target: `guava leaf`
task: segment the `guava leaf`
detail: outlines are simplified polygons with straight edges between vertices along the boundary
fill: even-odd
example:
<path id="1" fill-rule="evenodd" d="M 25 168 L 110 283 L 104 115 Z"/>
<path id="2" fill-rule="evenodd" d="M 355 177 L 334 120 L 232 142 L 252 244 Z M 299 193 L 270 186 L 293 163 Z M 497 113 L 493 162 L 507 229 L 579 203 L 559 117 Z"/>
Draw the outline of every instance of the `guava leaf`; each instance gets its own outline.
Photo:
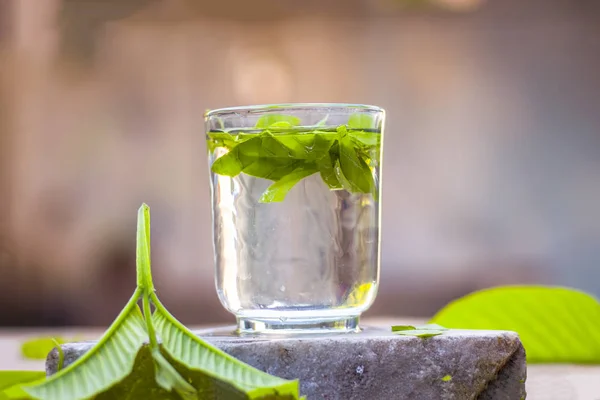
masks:
<path id="1" fill-rule="evenodd" d="M 260 196 L 259 202 L 263 203 L 282 202 L 290 190 L 301 180 L 317 172 L 319 168 L 314 164 L 310 163 L 308 164 L 304 164 L 300 166 L 291 173 L 285 176 L 267 188 L 267 190 Z"/>
<path id="2" fill-rule="evenodd" d="M 320 175 L 322 179 L 328 187 L 332 190 L 338 190 L 343 188 L 343 186 L 339 179 L 335 169 L 336 167 L 336 160 L 339 164 L 339 160 L 333 159 L 328 153 L 326 155 L 317 160 L 316 164 L 319 170 Z"/>
<path id="3" fill-rule="evenodd" d="M 162 348 L 173 358 L 191 371 L 199 374 L 196 378 L 196 384 L 192 383 L 198 391 L 199 398 L 206 399 L 219 399 L 224 398 L 239 399 L 297 399 L 299 395 L 299 381 L 289 381 L 268 374 L 252 367 L 238 360 L 204 341 L 192 333 L 169 313 L 154 295 L 152 300 L 156 308 L 153 317 L 154 325 L 162 340 Z"/>
<path id="4" fill-rule="evenodd" d="M 379 133 L 367 132 L 360 130 L 351 130 L 347 133 L 355 143 L 363 147 L 367 147 L 380 146 L 381 142 L 381 136 Z"/>
<path id="5" fill-rule="evenodd" d="M 30 397 L 20 388 L 24 384 L 45 380 L 46 374 L 42 371 L 0 371 L 0 400 L 17 399 L 21 398 L 25 399 Z"/>
<path id="6" fill-rule="evenodd" d="M 46 400 L 76 400 L 90 398 L 115 384 L 131 373 L 137 353 L 143 344 L 148 338 L 144 325 L 142 315 L 136 303 L 140 295 L 137 289 L 133 296 L 127 305 L 100 340 L 94 347 L 75 362 L 38 385 L 22 387 L 25 391 L 35 398 Z"/>
<path id="7" fill-rule="evenodd" d="M 211 169 L 214 173 L 225 176 L 236 177 L 243 169 L 243 165 L 239 157 L 239 150 L 235 147 L 229 151 L 229 152 L 218 158 L 212 163 Z"/>
<path id="8" fill-rule="evenodd" d="M 21 353 L 24 358 L 31 359 L 44 360 L 52 349 L 56 347 L 57 344 L 62 344 L 67 342 L 66 340 L 60 337 L 53 338 L 51 337 L 41 337 L 28 340 L 22 343 L 21 348 Z"/>
<path id="9" fill-rule="evenodd" d="M 256 128 L 268 128 L 275 124 L 283 122 L 288 126 L 279 125 L 280 126 L 285 127 L 290 127 L 299 125 L 301 121 L 298 117 L 289 115 L 271 114 L 262 115 L 258 120 L 255 125 Z M 276 128 L 278 125 L 275 125 Z"/>
<path id="10" fill-rule="evenodd" d="M 396 325 L 392 326 L 391 331 L 399 335 L 408 336 L 414 336 L 422 338 L 426 338 L 440 335 L 449 330 L 448 329 L 436 324 L 429 324 L 420 326 L 404 325 Z"/>
<path id="11" fill-rule="evenodd" d="M 275 156 L 280 157 L 289 157 L 297 159 L 308 159 L 313 153 L 314 155 L 313 148 L 316 135 L 307 133 L 305 134 L 300 133 L 296 134 L 284 134 L 274 135 L 268 131 L 265 133 L 261 134 L 262 140 L 262 145 L 265 152 L 260 156 L 267 157 L 271 157 Z M 285 149 L 285 152 L 276 153 L 270 150 L 274 146 Z"/>
<path id="12" fill-rule="evenodd" d="M 409 325 L 396 325 L 391 327 L 392 332 L 397 332 L 410 330 L 414 330 L 416 329 L 415 326 Z"/>
<path id="13" fill-rule="evenodd" d="M 374 193 L 374 182 L 371 170 L 364 160 L 359 157 L 351 139 L 347 136 L 340 139 L 340 158 L 339 160 L 341 169 L 351 188 L 350 192 L 359 193 Z"/>
<path id="14" fill-rule="evenodd" d="M 182 400 L 181 396 L 175 392 L 169 391 L 164 389 L 156 383 L 155 363 L 149 346 L 145 345 L 138 352 L 132 372 L 117 384 L 100 393 L 93 400 L 135 400 L 139 399 L 150 400 Z"/>
<path id="15" fill-rule="evenodd" d="M 581 291 L 559 287 L 531 286 L 503 286 L 475 292 L 452 302 L 439 311 L 431 321 L 449 328 L 499 330 L 508 330 L 517 332 L 525 348 L 528 363 L 567 363 L 600 364 L 600 304 L 597 299 Z"/>
<path id="16" fill-rule="evenodd" d="M 172 392 L 174 391 L 185 400 L 193 400 L 197 399 L 196 391 L 177 371 L 167 360 L 161 353 L 158 347 L 151 350 L 155 365 L 155 373 L 156 383 L 162 388 L 167 391 Z"/>
<path id="17" fill-rule="evenodd" d="M 425 330 L 414 329 L 410 330 L 406 330 L 396 331 L 394 333 L 399 335 L 406 336 L 413 336 L 423 338 L 427 338 L 440 335 L 444 333 L 443 331 L 433 330 Z"/>
<path id="18" fill-rule="evenodd" d="M 375 119 L 372 115 L 365 113 L 355 113 L 350 116 L 347 124 L 349 128 L 356 129 L 372 129 L 376 128 L 376 124 Z"/>
<path id="19" fill-rule="evenodd" d="M 242 171 L 249 176 L 271 180 L 275 182 L 290 174 L 300 166 L 304 164 L 303 160 L 298 160 L 290 158 L 286 159 L 267 158 L 257 159 L 257 162 L 251 164 Z"/>

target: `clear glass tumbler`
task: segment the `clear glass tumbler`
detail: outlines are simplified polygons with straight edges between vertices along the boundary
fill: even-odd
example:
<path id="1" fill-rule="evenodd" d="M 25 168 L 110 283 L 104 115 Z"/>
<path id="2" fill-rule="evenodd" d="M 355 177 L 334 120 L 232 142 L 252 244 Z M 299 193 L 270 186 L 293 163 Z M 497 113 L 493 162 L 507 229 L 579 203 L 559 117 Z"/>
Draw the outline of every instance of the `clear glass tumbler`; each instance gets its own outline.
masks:
<path id="1" fill-rule="evenodd" d="M 207 112 L 205 118 L 210 171 L 217 292 L 222 303 L 237 319 L 239 333 L 358 331 L 359 316 L 373 303 L 378 288 L 380 244 L 380 207 L 382 140 L 385 112 L 375 106 L 343 104 L 282 104 L 275 105 L 226 108 Z"/>

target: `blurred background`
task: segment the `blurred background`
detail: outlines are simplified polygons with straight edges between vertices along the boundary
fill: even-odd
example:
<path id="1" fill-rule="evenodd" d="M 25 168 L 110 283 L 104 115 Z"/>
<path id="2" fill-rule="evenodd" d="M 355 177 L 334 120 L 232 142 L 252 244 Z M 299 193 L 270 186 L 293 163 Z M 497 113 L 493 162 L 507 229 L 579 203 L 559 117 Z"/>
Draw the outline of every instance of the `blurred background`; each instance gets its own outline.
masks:
<path id="1" fill-rule="evenodd" d="M 0 0 L 0 326 L 108 325 L 128 299 L 135 285 L 135 218 L 141 201 L 152 207 L 153 267 L 161 299 L 184 323 L 234 322 L 219 304 L 214 288 L 208 174 L 203 128 L 203 111 L 226 106 L 286 102 L 342 102 L 374 104 L 387 109 L 381 289 L 369 316 L 429 316 L 451 299 L 480 288 L 510 283 L 538 283 L 574 286 L 600 296 L 600 2 L 579 0 L 303 0 L 207 1 L 189 0 Z"/>

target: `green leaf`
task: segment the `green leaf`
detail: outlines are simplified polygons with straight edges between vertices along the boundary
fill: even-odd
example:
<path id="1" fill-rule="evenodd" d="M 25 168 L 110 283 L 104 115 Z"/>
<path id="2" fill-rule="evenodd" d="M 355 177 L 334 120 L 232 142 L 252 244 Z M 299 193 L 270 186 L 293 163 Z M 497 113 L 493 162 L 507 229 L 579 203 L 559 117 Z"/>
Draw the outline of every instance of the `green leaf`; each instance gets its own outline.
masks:
<path id="1" fill-rule="evenodd" d="M 498 330 L 508 330 L 517 332 L 526 350 L 528 363 L 581 363 L 600 364 L 600 304 L 597 299 L 583 292 L 567 288 L 536 286 L 504 286 L 475 292 L 452 302 L 437 313 L 431 321 L 450 328 Z"/>
<path id="2" fill-rule="evenodd" d="M 48 337 L 39 337 L 41 338 L 36 338 L 25 341 L 21 346 L 21 353 L 24 358 L 42 360 L 46 359 L 49 352 L 59 344 L 66 343 L 65 339 L 58 337 L 54 338 Z"/>
<path id="3" fill-rule="evenodd" d="M 441 334 L 448 330 L 445 328 L 438 325 L 432 324 L 422 326 L 402 325 L 396 325 L 392 326 L 392 332 L 400 335 L 409 336 L 414 336 L 418 337 L 425 338 L 436 336 Z"/>
<path id="4" fill-rule="evenodd" d="M 212 172 L 221 175 L 234 177 L 241 173 L 277 182 L 295 171 L 306 162 L 314 162 L 323 180 L 331 190 L 345 189 L 353 193 L 371 193 L 377 198 L 377 185 L 373 171 L 379 167 L 381 140 L 381 134 L 374 132 L 367 132 L 363 130 L 348 130 L 345 125 L 338 126 L 335 131 L 320 130 L 315 125 L 316 129 L 303 131 L 295 130 L 285 121 L 276 121 L 260 133 L 248 133 L 242 132 L 235 134 L 223 132 L 208 132 L 209 148 L 223 147 L 228 149 L 228 152 L 214 161 L 211 167 Z"/>
<path id="5" fill-rule="evenodd" d="M 131 373 L 134 362 L 139 349 L 148 338 L 141 313 L 136 303 L 141 293 L 137 289 L 127 305 L 100 340 L 94 347 L 75 362 L 38 385 L 24 387 L 23 389 L 32 396 L 45 400 L 72 400 L 85 399 L 91 397 L 120 381 Z"/>
<path id="6" fill-rule="evenodd" d="M 314 145 L 315 138 L 315 134 L 286 134 L 274 135 L 267 131 L 261 134 L 262 140 L 262 144 L 264 151 L 261 155 L 263 157 L 283 157 L 301 159 L 308 159 L 313 152 L 312 149 Z M 279 153 L 275 153 L 276 148 L 282 149 Z"/>
<path id="7" fill-rule="evenodd" d="M 314 137 L 313 141 L 310 145 L 310 151 L 308 155 L 308 160 L 318 160 L 322 158 L 330 155 L 330 151 L 337 139 L 337 134 L 333 133 L 317 133 L 313 135 Z"/>
<path id="8" fill-rule="evenodd" d="M 154 286 L 152 281 L 150 256 L 151 252 L 150 239 L 150 211 L 148 206 L 144 202 L 138 211 L 136 241 L 136 268 L 137 284 L 138 290 L 142 291 L 142 294 L 149 293 L 154 291 Z"/>
<path id="9" fill-rule="evenodd" d="M 405 330 L 393 332 L 399 335 L 406 336 L 413 336 L 423 338 L 427 338 L 440 335 L 444 333 L 444 331 L 430 330 L 423 330 L 416 329 L 412 330 Z"/>
<path id="10" fill-rule="evenodd" d="M 197 396 L 195 388 L 189 384 L 167 360 L 161 353 L 158 347 L 151 351 L 155 364 L 155 371 L 156 381 L 159 386 L 169 392 L 173 392 L 174 391 L 185 400 L 192 400 L 197 399 Z"/>
<path id="11" fill-rule="evenodd" d="M 423 330 L 433 330 L 444 331 L 448 331 L 449 329 L 437 324 L 425 324 L 427 325 L 422 325 L 416 326 L 415 330 L 416 329 Z"/>
<path id="12" fill-rule="evenodd" d="M 340 139 L 340 166 L 344 176 L 347 180 L 351 187 L 351 192 L 364 193 L 370 193 L 374 192 L 374 182 L 371 170 L 364 160 L 358 157 L 356 150 L 351 139 L 347 136 Z"/>
<path id="13" fill-rule="evenodd" d="M 220 175 L 234 177 L 238 175 L 243 169 L 243 165 L 239 158 L 239 151 L 236 146 L 224 155 L 216 159 L 211 166 L 211 170 L 215 173 Z"/>
<path id="14" fill-rule="evenodd" d="M 237 135 L 235 136 L 231 134 L 226 132 L 216 131 L 208 132 L 207 147 L 210 152 L 214 152 L 216 148 L 221 147 L 229 149 L 236 145 L 236 140 Z"/>
<path id="15" fill-rule="evenodd" d="M 255 128 L 267 128 L 271 127 L 276 123 L 275 127 L 291 127 L 299 125 L 301 122 L 299 118 L 295 116 L 287 115 L 271 114 L 267 114 L 260 117 L 256 123 Z"/>
<path id="16" fill-rule="evenodd" d="M 315 126 L 319 127 L 326 126 L 327 121 L 329 117 L 329 114 L 328 114 L 319 121 L 317 123 Z"/>
<path id="17" fill-rule="evenodd" d="M 392 332 L 396 332 L 410 330 L 414 330 L 416 329 L 415 326 L 409 325 L 396 325 L 391 327 Z"/>
<path id="18" fill-rule="evenodd" d="M 4 400 L 12 398 L 17 398 L 15 391 L 19 389 L 22 384 L 34 382 L 40 380 L 44 380 L 46 375 L 44 371 L 0 371 L 0 400 Z M 21 395 L 27 395 L 21 391 Z"/>
<path id="19" fill-rule="evenodd" d="M 166 390 L 156 383 L 155 363 L 149 346 L 143 346 L 138 353 L 132 372 L 117 384 L 105 390 L 94 397 L 94 400 L 135 400 L 139 399 L 150 400 L 182 400 L 181 396 L 175 392 Z"/>
<path id="20" fill-rule="evenodd" d="M 45 377 L 45 373 L 41 371 L 30 371 L 8 370 L 0 370 L 0 391 L 4 390 L 19 383 L 29 382 L 37 380 Z"/>
<path id="21" fill-rule="evenodd" d="M 287 159 L 263 158 L 245 168 L 244 171 L 247 175 L 253 176 L 259 178 L 268 179 L 273 181 L 277 181 L 290 174 L 300 166 L 304 164 L 303 160 Z"/>
<path id="22" fill-rule="evenodd" d="M 277 180 L 293 171 L 301 161 L 292 157 L 292 150 L 286 147 L 268 132 L 260 136 L 256 136 L 237 145 L 230 152 L 215 160 L 211 168 L 213 172 L 222 175 L 234 177 L 243 172 L 251 176 L 267 179 Z"/>
<path id="23" fill-rule="evenodd" d="M 327 185 L 331 190 L 336 190 L 343 189 L 343 185 L 338 178 L 338 174 L 336 174 L 336 161 L 339 165 L 339 159 L 332 159 L 330 155 L 328 154 L 315 161 L 322 179 Z"/>
<path id="24" fill-rule="evenodd" d="M 446 375 L 440 379 L 443 380 L 441 381 L 447 382 L 452 380 L 452 376 L 450 375 Z"/>
<path id="25" fill-rule="evenodd" d="M 356 129 L 373 129 L 377 128 L 375 121 L 375 119 L 372 115 L 365 113 L 355 113 L 350 116 L 347 124 L 349 128 Z"/>
<path id="26" fill-rule="evenodd" d="M 297 399 L 299 394 L 299 386 L 298 381 L 289 381 L 272 376 L 245 364 L 199 338 L 186 328 L 167 311 L 154 294 L 152 300 L 156 308 L 153 318 L 153 322 L 163 342 L 163 349 L 173 358 L 187 368 L 200 374 L 197 378 L 195 387 L 198 391 L 199 398 L 206 399 L 230 398 L 251 399 Z M 222 396 L 215 396 L 218 392 Z"/>
<path id="27" fill-rule="evenodd" d="M 59 342 L 53 339 L 53 341 L 55 344 L 55 348 L 58 354 L 57 369 L 57 371 L 59 371 L 63 369 L 64 363 L 64 353 L 62 348 Z"/>
<path id="28" fill-rule="evenodd" d="M 285 176 L 275 183 L 270 186 L 262 195 L 258 201 L 262 203 L 280 202 L 284 200 L 288 192 L 301 180 L 319 171 L 316 165 L 311 163 L 312 164 L 305 164 L 300 166 L 291 173 Z"/>
<path id="29" fill-rule="evenodd" d="M 361 130 L 355 131 L 357 130 L 352 130 L 348 132 L 348 133 L 351 138 L 358 145 L 362 147 L 366 147 L 370 148 L 375 147 L 379 147 L 381 144 L 381 136 L 379 133 L 367 132 Z"/>

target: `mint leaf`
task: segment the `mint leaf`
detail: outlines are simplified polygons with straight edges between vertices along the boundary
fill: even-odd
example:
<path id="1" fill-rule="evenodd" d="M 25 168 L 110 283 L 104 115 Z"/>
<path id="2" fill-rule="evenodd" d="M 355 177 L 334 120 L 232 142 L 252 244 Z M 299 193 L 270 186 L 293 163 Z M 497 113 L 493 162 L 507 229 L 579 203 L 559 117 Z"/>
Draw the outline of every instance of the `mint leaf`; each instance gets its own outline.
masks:
<path id="1" fill-rule="evenodd" d="M 298 117 L 289 115 L 268 114 L 260 117 L 256 123 L 255 128 L 268 128 L 276 124 L 275 127 L 290 127 L 300 125 L 301 121 Z M 281 124 L 283 121 L 284 125 Z"/>
<path id="2" fill-rule="evenodd" d="M 534 286 L 504 286 L 478 291 L 452 302 L 439 311 L 430 321 L 450 328 L 465 329 L 505 330 L 517 332 L 526 350 L 527 362 L 532 363 L 567 363 L 600 364 L 600 302 L 589 294 L 569 288 Z"/>
<path id="3" fill-rule="evenodd" d="M 317 172 L 318 168 L 315 164 L 309 163 L 311 164 L 305 164 L 300 166 L 291 173 L 285 176 L 268 188 L 262 195 L 258 201 L 262 203 L 279 202 L 283 201 L 288 192 L 302 179 Z"/>

